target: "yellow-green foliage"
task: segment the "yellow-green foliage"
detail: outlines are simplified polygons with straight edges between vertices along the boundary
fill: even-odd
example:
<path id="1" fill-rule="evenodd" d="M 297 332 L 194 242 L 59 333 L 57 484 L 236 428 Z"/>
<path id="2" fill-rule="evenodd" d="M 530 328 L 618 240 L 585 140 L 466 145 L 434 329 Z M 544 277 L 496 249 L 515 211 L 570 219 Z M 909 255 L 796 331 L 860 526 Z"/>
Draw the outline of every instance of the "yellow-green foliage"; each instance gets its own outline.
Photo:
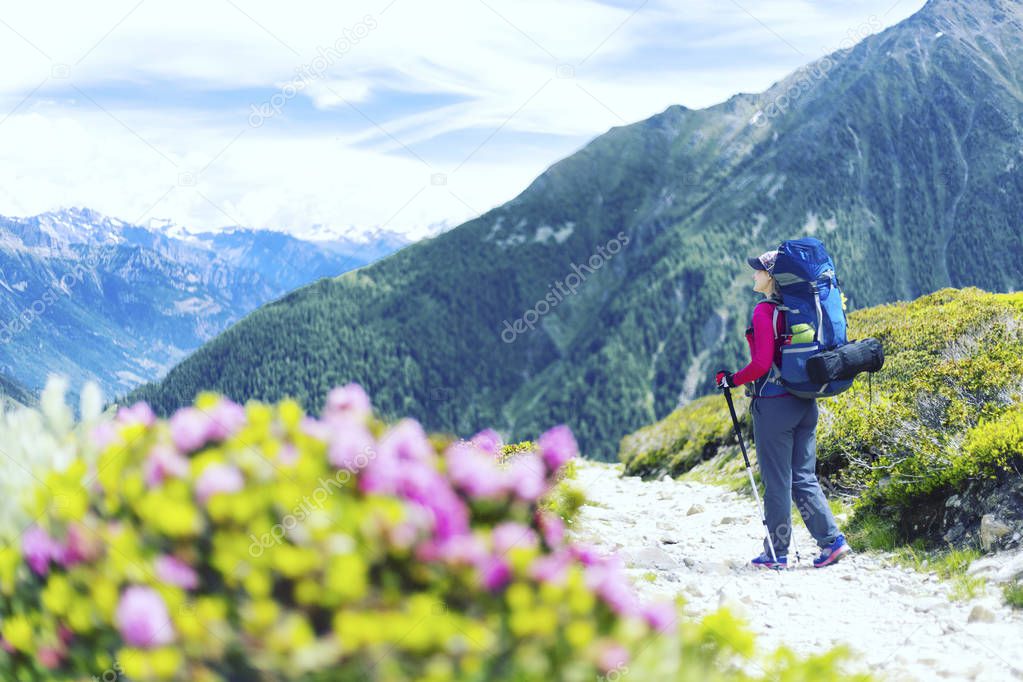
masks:
<path id="1" fill-rule="evenodd" d="M 578 486 L 572 485 L 571 481 L 577 479 L 577 469 L 575 461 L 568 461 L 553 477 L 556 483 L 553 487 L 540 501 L 540 506 L 544 509 L 555 513 L 562 518 L 565 523 L 570 526 L 574 523 L 580 509 L 587 501 L 585 494 Z M 518 443 L 502 445 L 497 456 L 501 466 L 506 466 L 518 456 L 536 451 L 536 444 L 532 441 L 523 441 Z"/>
<path id="2" fill-rule="evenodd" d="M 1023 294 L 991 294 L 972 287 L 964 290 L 944 289 L 909 303 L 898 303 L 855 312 L 849 316 L 849 338 L 876 337 L 885 345 L 885 368 L 874 376 L 871 402 L 864 374 L 848 392 L 821 402 L 822 416 L 818 432 L 818 456 L 824 470 L 843 486 L 863 492 L 857 508 L 877 507 L 908 508 L 924 497 L 945 493 L 969 478 L 991 474 L 996 466 L 1005 466 L 1022 451 L 1017 420 L 1002 415 L 1007 410 L 1018 412 L 1023 371 Z M 989 422 L 999 435 L 989 435 Z"/>
<path id="3" fill-rule="evenodd" d="M 898 530 L 893 521 L 872 512 L 862 512 L 855 515 L 846 529 L 845 534 L 850 545 L 857 548 L 890 551 L 894 550 L 900 545 L 900 540 Z"/>
<path id="4" fill-rule="evenodd" d="M 734 427 L 723 395 L 716 394 L 703 397 L 674 411 L 664 419 L 624 437 L 620 443 L 619 458 L 624 464 L 626 475 L 655 476 L 668 473 L 674 476 L 686 472 L 697 464 L 714 456 L 723 445 L 737 443 L 734 433 Z M 747 443 L 749 439 L 748 399 L 741 392 L 733 390 L 732 394 L 737 415 Z"/>
<path id="5" fill-rule="evenodd" d="M 550 492 L 541 499 L 540 504 L 542 508 L 557 514 L 569 526 L 573 525 L 580 509 L 587 501 L 585 494 L 581 488 L 571 484 L 565 479 L 556 484 Z"/>
<path id="6" fill-rule="evenodd" d="M 969 575 L 967 571 L 971 563 L 982 555 L 980 551 L 974 548 L 960 549 L 950 548 L 937 552 L 930 552 L 923 547 L 923 543 L 918 540 L 912 545 L 904 545 L 896 548 L 895 555 L 896 560 L 903 565 L 924 572 L 934 572 L 940 579 L 951 582 L 952 590 L 950 595 L 953 600 L 966 600 L 978 597 L 983 591 L 987 581 L 983 578 Z M 891 549 L 885 546 L 880 549 Z"/>
<path id="7" fill-rule="evenodd" d="M 999 469 L 1007 471 L 1012 470 L 1012 463 L 1018 459 L 1023 449 L 1023 404 L 1017 402 L 998 416 L 981 422 L 967 432 L 962 450 L 969 455 L 956 462 L 955 476 L 960 477 L 976 476 L 985 471 L 993 472 Z"/>
<path id="8" fill-rule="evenodd" d="M 1003 585 L 1003 593 L 1006 603 L 1016 609 L 1023 609 L 1023 583 L 1019 582 L 1011 582 Z"/>
<path id="9" fill-rule="evenodd" d="M 858 494 L 857 514 L 882 513 L 894 518 L 928 498 L 939 499 L 969 479 L 993 475 L 1018 463 L 1023 455 L 1023 293 L 993 294 L 974 288 L 941 290 L 912 301 L 879 306 L 849 313 L 848 339 L 876 337 L 885 349 L 885 367 L 875 375 L 860 374 L 852 388 L 841 395 L 821 400 L 816 451 L 822 472 L 846 492 Z M 629 475 L 657 475 L 665 471 L 677 475 L 716 455 L 721 448 L 738 453 L 724 397 L 714 394 L 700 399 L 621 440 L 620 457 Z M 863 526 L 864 533 L 887 535 L 892 529 L 874 519 Z M 736 395 L 739 415 L 745 412 L 745 399 Z"/>
<path id="10" fill-rule="evenodd" d="M 720 485 L 739 493 L 752 495 L 749 480 L 744 471 L 744 462 L 741 456 L 737 455 L 738 447 L 726 447 L 719 450 L 717 455 L 696 465 L 685 474 L 686 480 L 713 485 Z M 759 484 L 760 480 L 759 470 L 753 468 L 754 480 Z"/>
<path id="11" fill-rule="evenodd" d="M 535 443 L 527 440 L 512 444 L 512 443 L 501 445 L 499 453 L 499 461 L 504 462 L 518 454 L 534 451 L 536 447 Z"/>

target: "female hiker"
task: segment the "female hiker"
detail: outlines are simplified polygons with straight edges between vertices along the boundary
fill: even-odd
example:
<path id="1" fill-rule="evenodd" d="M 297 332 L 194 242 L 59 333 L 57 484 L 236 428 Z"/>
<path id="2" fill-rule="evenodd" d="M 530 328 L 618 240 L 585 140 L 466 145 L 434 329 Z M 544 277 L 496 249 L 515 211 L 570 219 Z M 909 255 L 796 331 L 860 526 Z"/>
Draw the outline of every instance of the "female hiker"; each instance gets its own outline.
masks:
<path id="1" fill-rule="evenodd" d="M 771 568 L 785 568 L 791 533 L 791 506 L 793 497 L 806 526 L 823 552 L 812 563 L 819 568 L 834 563 L 851 550 L 838 528 L 816 476 L 815 434 L 818 417 L 817 400 L 797 397 L 768 379 L 773 364 L 781 365 L 781 348 L 786 330 L 784 311 L 778 310 L 776 327 L 772 329 L 776 304 L 781 304 L 782 298 L 772 271 L 779 251 L 775 250 L 747 259 L 754 272 L 754 291 L 764 294 L 766 300 L 755 305 L 751 326 L 745 332 L 751 355 L 750 363 L 737 372 L 718 371 L 715 384 L 724 389 L 750 383 L 745 392 L 751 396 L 756 455 L 764 487 L 765 516 L 777 561 L 772 559 L 766 537 L 763 552 L 751 561 L 753 565 Z"/>

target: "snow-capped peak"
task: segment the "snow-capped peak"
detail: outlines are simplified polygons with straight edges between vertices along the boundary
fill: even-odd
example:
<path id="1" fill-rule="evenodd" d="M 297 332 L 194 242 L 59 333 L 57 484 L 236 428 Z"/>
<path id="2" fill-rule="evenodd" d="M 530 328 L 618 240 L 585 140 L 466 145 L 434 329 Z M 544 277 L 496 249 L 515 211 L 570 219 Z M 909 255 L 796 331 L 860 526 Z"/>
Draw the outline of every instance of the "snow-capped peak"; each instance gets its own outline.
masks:
<path id="1" fill-rule="evenodd" d="M 170 238 L 190 242 L 198 241 L 195 230 L 179 224 L 168 218 L 151 218 L 146 222 L 145 226 L 149 231 L 164 235 Z"/>

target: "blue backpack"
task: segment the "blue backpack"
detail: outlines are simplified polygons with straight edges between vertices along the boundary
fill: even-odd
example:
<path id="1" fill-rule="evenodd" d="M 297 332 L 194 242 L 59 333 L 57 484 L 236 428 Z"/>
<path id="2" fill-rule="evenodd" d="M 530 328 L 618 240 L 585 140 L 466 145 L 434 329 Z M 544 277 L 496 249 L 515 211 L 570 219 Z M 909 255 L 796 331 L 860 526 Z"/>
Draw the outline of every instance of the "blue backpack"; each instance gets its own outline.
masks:
<path id="1" fill-rule="evenodd" d="M 819 358 L 847 345 L 845 312 L 834 264 L 822 242 L 813 237 L 784 241 L 780 246 L 772 273 L 779 286 L 782 299 L 780 304 L 775 302 L 774 325 L 776 330 L 778 310 L 785 311 L 786 335 L 792 339 L 794 326 L 804 331 L 798 335 L 801 341 L 781 346 L 781 367 L 774 363 L 757 395 L 765 396 L 789 393 L 806 399 L 833 396 L 850 388 L 856 375 L 841 378 L 821 372 L 808 371 L 808 361 L 815 356 Z M 807 336 L 812 328 L 812 340 L 803 341 L 801 337 Z M 865 366 L 857 371 L 872 370 Z"/>

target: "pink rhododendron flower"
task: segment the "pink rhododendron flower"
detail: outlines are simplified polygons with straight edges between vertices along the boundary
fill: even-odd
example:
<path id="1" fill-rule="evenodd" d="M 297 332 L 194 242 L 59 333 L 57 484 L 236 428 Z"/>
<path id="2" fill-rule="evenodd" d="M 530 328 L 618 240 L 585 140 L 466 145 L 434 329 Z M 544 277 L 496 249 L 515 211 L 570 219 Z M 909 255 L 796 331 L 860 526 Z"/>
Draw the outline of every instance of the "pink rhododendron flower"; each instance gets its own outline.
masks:
<path id="1" fill-rule="evenodd" d="M 182 453 L 190 453 L 197 450 L 207 443 L 210 437 L 212 424 L 209 415 L 194 407 L 183 407 L 174 413 L 169 422 L 171 437 L 174 444 Z"/>
<path id="2" fill-rule="evenodd" d="M 614 564 L 605 564 L 586 566 L 584 579 L 587 587 L 595 592 L 618 615 L 624 617 L 640 615 L 640 606 L 638 598 L 627 578 Z"/>
<path id="3" fill-rule="evenodd" d="M 340 419 L 332 422 L 328 439 L 328 460 L 334 467 L 354 472 L 363 469 L 368 465 L 369 461 L 377 456 L 377 451 L 374 439 L 369 430 L 361 423 L 348 419 Z"/>
<path id="4" fill-rule="evenodd" d="M 385 494 L 396 494 L 401 484 L 403 468 L 396 455 L 391 451 L 381 451 L 378 445 L 376 455 L 367 465 L 359 476 L 359 490 L 365 493 Z"/>
<path id="5" fill-rule="evenodd" d="M 186 477 L 189 471 L 189 460 L 177 450 L 165 444 L 157 444 L 151 450 L 144 464 L 144 473 L 145 481 L 148 487 L 153 487 L 160 484 L 169 477 L 182 478 Z"/>
<path id="6" fill-rule="evenodd" d="M 506 491 L 506 475 L 493 457 L 473 445 L 463 442 L 457 442 L 450 445 L 445 452 L 448 476 L 457 487 L 473 498 L 492 498 L 502 496 Z"/>
<path id="7" fill-rule="evenodd" d="M 500 557 L 489 557 L 483 561 L 479 568 L 481 581 L 484 588 L 490 591 L 495 591 L 500 589 L 506 585 L 511 579 L 511 570 L 507 561 Z"/>
<path id="8" fill-rule="evenodd" d="M 578 455 L 578 448 L 572 432 L 567 425 L 562 424 L 551 428 L 544 432 L 536 442 L 544 461 L 551 472 L 555 472 L 568 461 Z"/>
<path id="9" fill-rule="evenodd" d="M 486 428 L 470 438 L 469 442 L 484 451 L 496 457 L 499 453 L 502 445 L 502 440 L 499 434 L 494 430 L 490 428 Z"/>
<path id="10" fill-rule="evenodd" d="M 101 555 L 102 548 L 100 539 L 91 534 L 79 524 L 73 524 L 68 527 L 66 546 L 57 559 L 65 568 L 81 562 L 93 561 Z"/>
<path id="11" fill-rule="evenodd" d="M 443 541 L 430 540 L 420 544 L 417 548 L 416 557 L 424 561 L 441 561 L 454 565 L 479 566 L 483 564 L 488 557 L 488 549 L 484 540 L 477 533 L 453 536 Z"/>
<path id="12" fill-rule="evenodd" d="M 155 574 L 163 582 L 188 590 L 195 589 L 198 585 L 198 575 L 188 564 L 171 555 L 160 555 L 155 562 Z"/>
<path id="13" fill-rule="evenodd" d="M 366 493 L 387 494 L 399 494 L 408 497 L 434 512 L 436 517 L 467 516 L 467 511 L 454 494 L 447 480 L 442 477 L 436 469 L 436 455 L 421 426 L 415 419 L 404 418 L 386 432 L 371 452 L 372 456 L 359 477 L 359 490 Z M 435 492 L 437 499 L 432 499 Z"/>
<path id="14" fill-rule="evenodd" d="M 354 381 L 344 386 L 331 389 L 327 396 L 324 413 L 331 414 L 343 413 L 361 419 L 372 414 L 371 401 L 361 385 Z"/>
<path id="15" fill-rule="evenodd" d="M 390 525 L 385 532 L 387 539 L 391 546 L 403 549 L 409 549 L 415 546 L 417 552 L 426 545 L 434 544 L 436 541 L 430 536 L 434 526 L 433 513 L 419 505 L 409 505 L 406 509 L 403 518 L 398 523 Z"/>
<path id="16" fill-rule="evenodd" d="M 532 528 L 521 523 L 512 521 L 506 521 L 495 526 L 491 533 L 494 551 L 499 554 L 505 554 L 513 548 L 537 548 L 539 541 L 538 536 Z"/>
<path id="17" fill-rule="evenodd" d="M 388 542 L 391 547 L 402 549 L 409 549 L 414 545 L 422 530 L 416 524 L 405 522 L 400 522 L 387 528 L 386 533 L 386 537 Z"/>
<path id="18" fill-rule="evenodd" d="M 331 428 L 329 423 L 307 415 L 302 417 L 300 424 L 301 431 L 309 435 L 322 441 L 328 441 L 330 436 Z"/>
<path id="19" fill-rule="evenodd" d="M 102 449 L 106 447 L 120 438 L 117 428 L 114 423 L 107 421 L 102 421 L 93 428 L 90 434 L 91 439 L 95 446 Z"/>
<path id="20" fill-rule="evenodd" d="M 529 569 L 530 576 L 539 581 L 559 584 L 563 583 L 567 575 L 567 571 L 572 561 L 571 555 L 566 551 L 559 551 L 553 554 L 541 556 L 535 559 Z"/>
<path id="21" fill-rule="evenodd" d="M 435 521 L 434 533 L 439 539 L 444 539 L 467 532 L 469 527 L 469 514 L 462 501 L 448 488 L 440 493 L 438 500 L 420 503 L 429 508 L 434 513 Z"/>
<path id="22" fill-rule="evenodd" d="M 36 656 L 39 663 L 45 668 L 52 670 L 56 669 L 61 665 L 62 653 L 54 647 L 41 646 L 38 650 Z"/>
<path id="23" fill-rule="evenodd" d="M 519 499 L 530 503 L 534 502 L 547 492 L 549 486 L 543 462 L 537 454 L 523 454 L 515 457 L 506 471 L 508 487 L 512 490 Z"/>
<path id="24" fill-rule="evenodd" d="M 432 513 L 434 521 L 434 535 L 441 540 L 468 532 L 469 526 L 469 510 L 451 487 L 448 481 L 435 469 L 434 465 L 414 462 L 409 462 L 401 465 L 400 474 L 399 492 L 409 500 L 418 504 Z"/>
<path id="25" fill-rule="evenodd" d="M 156 417 L 151 408 L 145 401 L 140 401 L 131 406 L 123 406 L 118 409 L 115 417 L 116 421 L 122 424 L 133 424 L 138 423 L 148 427 L 155 423 Z"/>
<path id="26" fill-rule="evenodd" d="M 627 650 L 619 644 L 615 643 L 606 646 L 599 652 L 597 664 L 602 673 L 606 675 L 614 670 L 624 667 L 629 661 L 629 655 Z"/>
<path id="27" fill-rule="evenodd" d="M 442 539 L 467 532 L 469 525 L 469 510 L 452 489 L 449 483 L 437 470 L 433 461 L 401 460 L 394 447 L 385 449 L 381 447 L 359 476 L 359 490 L 365 493 L 399 495 L 414 503 L 428 513 L 431 520 L 430 527 L 437 538 Z"/>
<path id="28" fill-rule="evenodd" d="M 222 493 L 231 493 L 239 491 L 244 487 L 244 479 L 242 473 L 234 465 L 219 463 L 212 463 L 204 469 L 195 484 L 196 497 L 201 503 L 205 503 L 212 495 Z"/>
<path id="29" fill-rule="evenodd" d="M 207 411 L 210 421 L 208 436 L 213 439 L 224 440 L 232 436 L 243 427 L 247 419 L 244 407 L 224 397 L 214 406 Z"/>
<path id="30" fill-rule="evenodd" d="M 64 550 L 62 546 L 48 535 L 46 531 L 34 524 L 22 535 L 22 554 L 32 570 L 38 575 L 43 576 L 48 574 L 50 560 L 59 562 L 64 559 Z"/>
<path id="31" fill-rule="evenodd" d="M 379 449 L 381 453 L 393 453 L 401 461 L 433 462 L 436 456 L 434 449 L 420 423 L 413 418 L 402 418 L 385 432 L 380 440 Z"/>
<path id="32" fill-rule="evenodd" d="M 282 443 L 278 456 L 280 463 L 287 465 L 293 465 L 298 459 L 299 453 L 295 445 L 289 442 Z"/>
<path id="33" fill-rule="evenodd" d="M 152 588 L 140 586 L 130 586 L 122 594 L 116 610 L 115 621 L 122 638 L 127 645 L 143 648 L 157 647 L 171 643 L 174 638 L 174 631 L 165 602 L 159 593 Z"/>
<path id="34" fill-rule="evenodd" d="M 583 543 L 575 543 L 571 545 L 570 550 L 575 558 L 579 560 L 585 566 L 595 565 L 601 562 L 602 556 L 596 548 L 590 545 Z"/>
<path id="35" fill-rule="evenodd" d="M 659 633 L 664 634 L 668 629 L 674 625 L 677 619 L 675 606 L 670 602 L 665 602 L 655 602 L 644 606 L 642 610 L 643 617 L 650 626 Z"/>
<path id="36" fill-rule="evenodd" d="M 559 547 L 563 544 L 565 535 L 565 525 L 563 520 L 558 514 L 541 510 L 536 511 L 537 522 L 544 540 L 548 546 L 554 548 Z"/>

